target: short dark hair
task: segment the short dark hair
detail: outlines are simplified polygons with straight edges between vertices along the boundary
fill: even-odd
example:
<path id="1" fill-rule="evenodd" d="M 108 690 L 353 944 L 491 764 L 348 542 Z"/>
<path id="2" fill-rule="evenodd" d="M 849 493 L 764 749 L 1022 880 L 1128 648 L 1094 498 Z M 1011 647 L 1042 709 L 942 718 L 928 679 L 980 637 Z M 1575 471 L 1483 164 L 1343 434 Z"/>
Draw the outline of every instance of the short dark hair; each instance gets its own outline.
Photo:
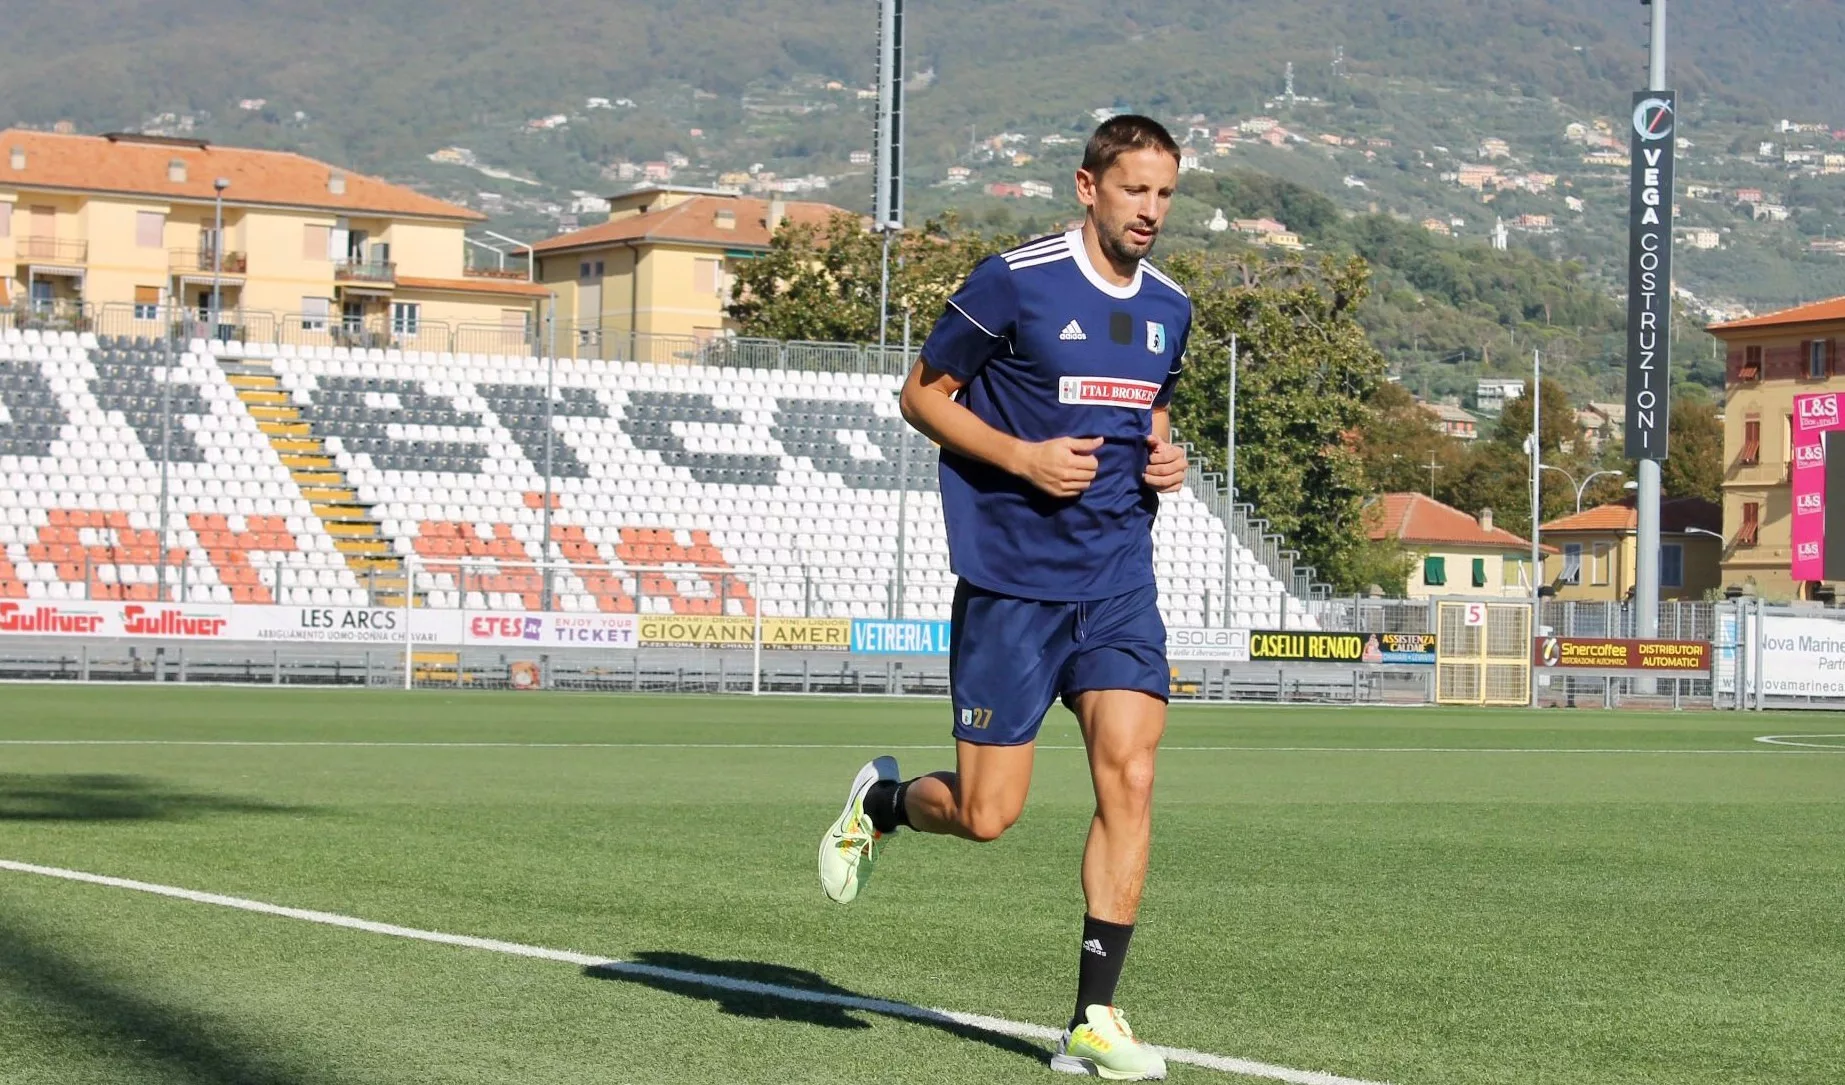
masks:
<path id="1" fill-rule="evenodd" d="M 1179 145 L 1167 129 L 1157 121 L 1144 115 L 1122 114 L 1109 119 L 1098 126 L 1087 142 L 1081 168 L 1098 179 L 1124 153 L 1152 148 L 1168 153 L 1177 163 L 1181 156 Z"/>

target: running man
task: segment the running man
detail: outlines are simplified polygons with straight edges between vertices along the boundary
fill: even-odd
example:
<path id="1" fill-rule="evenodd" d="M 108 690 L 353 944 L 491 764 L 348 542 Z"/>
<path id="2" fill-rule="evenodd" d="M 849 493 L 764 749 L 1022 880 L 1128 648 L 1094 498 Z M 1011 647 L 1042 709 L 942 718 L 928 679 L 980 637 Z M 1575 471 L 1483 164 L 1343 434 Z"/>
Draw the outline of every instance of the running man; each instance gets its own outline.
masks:
<path id="1" fill-rule="evenodd" d="M 1151 530 L 1161 494 L 1182 488 L 1187 468 L 1184 451 L 1170 442 L 1169 406 L 1191 325 L 1191 302 L 1173 281 L 1146 262 L 1168 210 L 1178 178 L 1179 146 L 1156 120 L 1125 114 L 1101 124 L 1088 142 L 1075 187 L 1087 214 L 1081 227 L 982 261 L 948 303 L 901 392 L 904 418 L 942 447 L 940 486 L 957 588 L 953 605 L 950 666 L 957 770 L 902 780 L 895 759 L 880 756 L 857 773 L 844 810 L 820 842 L 819 869 L 823 890 L 834 901 L 849 904 L 866 884 L 880 846 L 901 827 L 980 842 L 996 840 L 1019 816 L 1026 801 L 1040 721 L 1058 696 L 1076 714 L 1087 749 L 1097 801 L 1080 872 L 1085 898 L 1075 1012 L 1051 1065 L 1058 1071 L 1123 1080 L 1163 1079 L 1165 1064 L 1155 1049 L 1137 1039 L 1112 1003 L 1139 906 L 1149 853 L 1155 755 L 1166 719 L 1169 674 L 1154 575 Z"/>

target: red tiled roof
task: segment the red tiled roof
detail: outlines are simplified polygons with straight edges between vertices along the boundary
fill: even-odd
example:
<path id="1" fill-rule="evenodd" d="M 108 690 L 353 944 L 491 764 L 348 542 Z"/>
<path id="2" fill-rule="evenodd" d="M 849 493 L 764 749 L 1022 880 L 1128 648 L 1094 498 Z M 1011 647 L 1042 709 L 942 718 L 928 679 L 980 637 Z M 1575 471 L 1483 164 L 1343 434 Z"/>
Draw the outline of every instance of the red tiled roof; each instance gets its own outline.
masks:
<path id="1" fill-rule="evenodd" d="M 341 212 L 484 221 L 486 216 L 394 184 L 289 152 L 213 146 L 184 142 L 64 135 L 18 129 L 0 130 L 0 185 L 151 196 L 160 199 L 214 200 L 214 181 L 221 177 L 231 182 L 225 193 L 226 205 L 275 205 Z M 176 159 L 186 163 L 186 181 L 169 181 L 169 164 Z M 14 148 L 25 151 L 25 170 L 13 170 L 10 163 Z M 330 191 L 329 179 L 336 171 L 345 177 L 343 194 Z"/>
<path id="2" fill-rule="evenodd" d="M 748 197 L 696 196 L 664 209 L 622 218 L 539 242 L 534 247 L 535 252 L 544 253 L 634 241 L 679 242 L 723 248 L 768 248 L 773 231 L 767 220 L 771 201 Z M 854 215 L 845 209 L 822 203 L 791 201 L 784 204 L 786 219 L 798 225 L 825 226 L 834 215 Z M 717 226 L 718 211 L 730 211 L 734 216 L 734 227 Z"/>
<path id="3" fill-rule="evenodd" d="M 1845 321 L 1845 296 L 1841 296 L 1756 317 L 1710 326 L 1707 330 L 1714 335 L 1727 332 L 1744 331 L 1816 323 Z"/>
<path id="4" fill-rule="evenodd" d="M 395 279 L 396 286 L 401 288 L 525 297 L 530 298 L 548 298 L 550 289 L 543 285 L 517 280 L 490 278 L 475 278 L 453 279 L 400 276 Z"/>
<path id="5" fill-rule="evenodd" d="M 1502 549 L 1530 549 L 1530 541 L 1499 528 L 1483 529 L 1476 518 L 1425 495 L 1414 493 L 1388 493 L 1374 499 L 1368 509 L 1368 536 L 1375 541 L 1391 539 L 1407 543 Z"/>
<path id="6" fill-rule="evenodd" d="M 1541 529 L 1544 534 L 1563 532 L 1623 533 L 1637 530 L 1637 514 L 1634 498 L 1630 496 L 1620 501 L 1591 508 L 1544 524 Z M 1723 511 L 1715 504 L 1696 497 L 1667 498 L 1661 502 L 1661 532 L 1682 534 L 1692 527 L 1713 531 L 1721 531 Z"/>

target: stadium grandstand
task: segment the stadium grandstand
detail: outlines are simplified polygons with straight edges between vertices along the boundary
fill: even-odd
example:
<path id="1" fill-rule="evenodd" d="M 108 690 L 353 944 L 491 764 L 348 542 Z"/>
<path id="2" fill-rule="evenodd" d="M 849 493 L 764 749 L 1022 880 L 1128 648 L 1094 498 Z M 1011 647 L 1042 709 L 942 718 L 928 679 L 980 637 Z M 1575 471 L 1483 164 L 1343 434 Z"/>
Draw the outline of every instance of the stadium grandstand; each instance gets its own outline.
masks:
<path id="1" fill-rule="evenodd" d="M 688 614 L 789 616 L 947 618 L 952 591 L 932 446 L 900 421 L 897 375 L 329 346 L 192 340 L 169 356 L 163 341 L 80 332 L 9 328 L 0 334 L 0 597 L 316 605 L 415 605 L 439 608 Z M 1227 530 L 1217 495 L 1194 474 L 1195 485 L 1165 498 L 1155 534 L 1163 607 L 1172 625 L 1311 628 L 1314 620 L 1280 571 Z M 531 564 L 547 561 L 568 566 L 541 578 Z M 1231 599 L 1223 607 L 1227 545 Z"/>

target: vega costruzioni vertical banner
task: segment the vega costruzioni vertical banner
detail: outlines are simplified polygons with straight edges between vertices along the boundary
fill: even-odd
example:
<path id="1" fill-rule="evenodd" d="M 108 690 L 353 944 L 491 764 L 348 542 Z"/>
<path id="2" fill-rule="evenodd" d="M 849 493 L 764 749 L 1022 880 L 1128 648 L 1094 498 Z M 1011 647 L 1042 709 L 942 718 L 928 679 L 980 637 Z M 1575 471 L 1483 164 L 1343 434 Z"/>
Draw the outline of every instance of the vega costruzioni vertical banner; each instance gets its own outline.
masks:
<path id="1" fill-rule="evenodd" d="M 1665 460 L 1668 440 L 1670 328 L 1672 293 L 1672 247 L 1676 102 L 1673 91 L 1648 91 L 1635 94 L 1632 121 L 1631 165 L 1630 248 L 1626 404 L 1626 454 L 1633 459 Z"/>

